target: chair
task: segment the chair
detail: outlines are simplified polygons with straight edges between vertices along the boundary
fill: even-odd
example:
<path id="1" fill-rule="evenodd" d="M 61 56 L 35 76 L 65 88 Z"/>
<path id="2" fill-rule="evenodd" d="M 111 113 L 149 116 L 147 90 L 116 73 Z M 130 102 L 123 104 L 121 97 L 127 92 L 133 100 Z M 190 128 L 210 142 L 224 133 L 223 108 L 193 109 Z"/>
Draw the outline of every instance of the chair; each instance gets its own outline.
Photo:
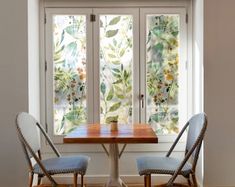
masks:
<path id="1" fill-rule="evenodd" d="M 83 186 L 83 177 L 86 172 L 89 160 L 89 157 L 85 156 L 61 156 L 44 129 L 35 119 L 34 117 L 27 113 L 22 112 L 17 115 L 16 120 L 16 124 L 18 135 L 24 151 L 29 167 L 29 187 L 32 187 L 34 174 L 38 174 L 38 186 L 41 182 L 41 178 L 45 176 L 49 179 L 53 187 L 58 185 L 54 179 L 53 179 L 52 175 L 57 174 L 74 173 L 74 187 L 77 187 L 77 177 L 79 173 L 81 176 L 81 186 Z M 40 131 L 44 136 L 45 138 L 57 157 L 42 160 L 40 151 L 41 147 L 40 138 Z M 32 159 L 30 158 L 35 158 L 36 163 L 34 166 L 32 163 Z"/>
<path id="2" fill-rule="evenodd" d="M 188 184 L 191 186 L 190 174 L 192 177 L 194 187 L 197 186 L 197 183 L 195 175 L 195 171 L 198 158 L 200 150 L 204 136 L 207 126 L 207 116 L 203 113 L 199 113 L 201 114 L 194 115 L 186 124 L 181 131 L 165 157 L 141 157 L 137 158 L 137 167 L 140 175 L 144 175 L 144 183 L 145 187 L 151 187 L 151 174 L 168 174 L 172 176 L 167 183 L 166 186 L 172 186 L 174 181 L 178 175 L 182 175 L 188 180 Z M 185 131 L 189 126 L 187 140 L 186 144 L 185 155 L 183 159 L 179 159 L 171 157 L 170 156 L 182 135 Z M 193 161 L 190 164 L 189 159 Z"/>

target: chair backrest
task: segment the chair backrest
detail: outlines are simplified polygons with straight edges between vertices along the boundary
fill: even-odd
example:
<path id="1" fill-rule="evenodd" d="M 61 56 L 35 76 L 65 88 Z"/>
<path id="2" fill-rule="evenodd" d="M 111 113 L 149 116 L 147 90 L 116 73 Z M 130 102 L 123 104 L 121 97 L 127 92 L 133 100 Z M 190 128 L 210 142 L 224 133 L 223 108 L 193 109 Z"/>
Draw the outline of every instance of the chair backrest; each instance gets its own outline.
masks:
<path id="1" fill-rule="evenodd" d="M 204 136 L 207 126 L 207 118 L 205 113 L 201 113 L 193 116 L 188 122 L 188 132 L 186 145 L 186 149 L 185 154 L 186 154 L 190 151 L 192 151 L 191 155 L 193 159 L 193 168 L 194 170 L 198 159 L 198 158 L 201 146 Z"/>
<path id="2" fill-rule="evenodd" d="M 190 150 L 193 146 L 198 138 L 200 138 L 200 136 L 203 136 L 207 125 L 207 120 L 205 114 L 201 113 L 192 117 L 188 122 L 189 123 L 188 126 L 189 126 L 187 139 L 186 146 L 186 152 Z M 195 155 L 195 152 L 194 153 Z"/>
<path id="3" fill-rule="evenodd" d="M 16 125 L 18 134 L 23 147 L 24 152 L 31 171 L 32 173 L 33 169 L 31 159 L 29 159 L 33 157 L 43 172 L 54 185 L 52 186 L 56 186 L 57 183 L 55 181 L 48 172 L 43 164 L 42 165 L 41 159 L 41 155 L 40 150 L 41 146 L 40 137 L 40 131 L 43 134 L 50 146 L 58 157 L 60 157 L 60 154 L 49 137 L 44 129 L 37 121 L 34 117 L 27 113 L 23 112 L 17 115 L 16 120 Z"/>
<path id="4" fill-rule="evenodd" d="M 41 160 L 40 150 L 41 146 L 40 137 L 40 131 L 58 158 L 59 157 L 61 156 L 59 152 L 54 145 L 52 141 L 48 135 L 45 130 L 37 121 L 33 116 L 27 113 L 23 112 L 17 115 L 16 119 L 16 123 L 18 134 L 24 150 L 26 154 L 28 161 L 32 156 L 37 161 Z"/>
<path id="5" fill-rule="evenodd" d="M 182 135 L 188 127 L 188 133 L 186 145 L 185 156 L 180 165 L 172 176 L 170 180 L 168 181 L 167 185 L 171 185 L 190 157 L 192 157 L 192 171 L 195 172 L 195 170 L 200 150 L 207 126 L 207 117 L 205 113 L 201 113 L 194 115 L 186 124 L 182 129 L 172 146 L 168 152 L 166 156 L 169 157 L 174 148 Z"/>
<path id="6" fill-rule="evenodd" d="M 25 143 L 27 143 L 33 151 L 35 153 L 36 153 L 41 149 L 40 134 L 40 130 L 37 125 L 38 122 L 37 121 L 34 117 L 27 113 L 23 112 L 17 115 L 16 120 L 17 129 L 19 134 L 20 135 L 22 144 L 26 147 Z M 31 158 L 32 157 L 31 153 L 28 152 L 28 154 Z M 25 149 L 28 150 L 28 148 Z"/>

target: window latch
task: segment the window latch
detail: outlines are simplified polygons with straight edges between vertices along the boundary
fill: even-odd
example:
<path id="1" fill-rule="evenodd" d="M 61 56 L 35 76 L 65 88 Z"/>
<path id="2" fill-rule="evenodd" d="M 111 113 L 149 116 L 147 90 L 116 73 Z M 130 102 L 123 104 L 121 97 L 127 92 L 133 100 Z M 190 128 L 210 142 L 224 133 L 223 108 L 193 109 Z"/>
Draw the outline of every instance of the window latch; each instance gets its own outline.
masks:
<path id="1" fill-rule="evenodd" d="M 141 104 L 141 108 L 144 108 L 144 94 L 141 94 L 140 97 Z"/>

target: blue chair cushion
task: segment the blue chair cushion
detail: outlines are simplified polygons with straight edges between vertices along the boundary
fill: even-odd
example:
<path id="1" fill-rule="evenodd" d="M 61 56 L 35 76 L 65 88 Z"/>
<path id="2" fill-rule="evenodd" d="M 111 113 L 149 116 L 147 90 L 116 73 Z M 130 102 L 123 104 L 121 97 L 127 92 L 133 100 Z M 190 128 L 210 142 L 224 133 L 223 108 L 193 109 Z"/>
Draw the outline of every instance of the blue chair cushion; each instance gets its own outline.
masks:
<path id="1" fill-rule="evenodd" d="M 45 167 L 49 174 L 53 175 L 53 174 L 72 173 L 76 172 L 82 175 L 85 175 L 87 168 L 89 160 L 89 157 L 85 156 L 66 156 L 64 157 L 59 157 L 47 159 L 41 161 L 44 167 Z M 44 174 L 39 165 L 35 163 L 34 168 L 34 173 L 42 175 L 44 175 Z"/>
<path id="2" fill-rule="evenodd" d="M 175 171 L 180 165 L 182 161 L 178 159 L 170 157 L 150 157 L 145 156 L 147 157 L 141 157 L 137 158 L 137 167 L 140 175 L 159 174 L 168 174 L 173 175 Z M 187 162 L 179 174 L 184 176 L 188 176 L 190 173 L 192 168 L 191 164 Z"/>

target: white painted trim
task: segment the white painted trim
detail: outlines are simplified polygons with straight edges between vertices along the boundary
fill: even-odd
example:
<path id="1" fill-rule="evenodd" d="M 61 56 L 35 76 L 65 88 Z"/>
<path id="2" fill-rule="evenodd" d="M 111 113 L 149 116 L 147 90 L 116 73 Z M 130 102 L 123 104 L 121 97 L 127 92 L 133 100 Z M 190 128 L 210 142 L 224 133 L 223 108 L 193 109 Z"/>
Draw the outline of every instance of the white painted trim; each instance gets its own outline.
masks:
<path id="1" fill-rule="evenodd" d="M 199 180 L 197 180 L 198 184 L 198 187 L 203 187 L 203 183 L 202 185 Z"/>
<path id="2" fill-rule="evenodd" d="M 133 88 L 132 92 L 133 96 L 132 98 L 133 118 L 133 122 L 139 122 L 139 109 L 138 111 L 139 103 L 139 9 L 135 8 L 121 8 L 123 9 L 117 8 L 94 8 L 93 10 L 93 14 L 96 15 L 96 21 L 94 24 L 94 32 L 93 36 L 94 42 L 94 71 L 95 69 L 94 78 L 94 83 L 95 87 L 94 90 L 100 90 L 99 87 L 100 87 L 99 72 L 100 69 L 99 64 L 100 64 L 99 59 L 100 48 L 99 33 L 100 28 L 99 27 L 99 16 L 104 14 L 119 15 L 132 15 L 133 17 L 133 63 L 132 67 L 133 67 L 132 71 L 133 73 L 132 78 Z M 97 92 L 94 98 L 94 122 L 99 122 L 100 120 L 100 94 L 99 96 L 100 91 Z"/>
<path id="3" fill-rule="evenodd" d="M 127 7 L 132 8 L 137 7 L 163 7 L 161 8 L 168 7 L 187 7 L 190 1 L 191 0 L 148 0 L 144 1 L 140 0 L 124 0 L 116 1 L 116 2 L 112 0 L 98 0 L 100 1 L 94 0 L 83 0 L 79 1 L 75 0 L 65 0 L 67 1 L 61 0 L 44 0 L 45 4 L 45 7 L 52 7 L 50 8 L 58 7 L 69 7 L 67 8 L 76 7 L 83 7 L 87 8 L 88 7 L 97 8 L 118 7 L 122 8 L 123 7 Z"/>
<path id="4" fill-rule="evenodd" d="M 45 44 L 45 26 L 44 21 L 45 11 L 44 7 L 45 7 L 44 1 L 39 1 L 39 19 L 40 17 L 39 24 L 39 30 L 40 28 L 39 37 L 40 38 L 39 40 L 40 48 L 39 46 L 40 53 L 39 60 L 40 86 L 40 122 L 42 126 L 46 129 L 46 111 L 45 113 L 46 105 L 46 86 L 45 81 L 46 81 L 45 62 L 46 58 L 45 51 L 46 53 Z M 41 137 L 42 149 L 46 148 L 47 145 L 41 135 Z"/>
<path id="5" fill-rule="evenodd" d="M 84 8 L 81 9 L 77 8 L 72 9 L 64 8 L 47 8 L 45 10 L 47 22 L 45 26 L 46 46 L 45 45 L 46 53 L 45 51 L 47 65 L 46 78 L 46 100 L 47 98 L 46 105 L 46 122 L 51 125 L 48 125 L 48 131 L 51 137 L 55 143 L 63 143 L 63 136 L 54 135 L 54 120 L 53 116 L 54 96 L 53 97 L 54 92 L 53 87 L 54 89 L 54 84 L 53 77 L 54 73 L 53 60 L 53 38 L 52 34 L 53 32 L 52 28 L 53 22 L 53 15 L 63 15 L 67 14 L 84 15 L 86 16 L 86 28 L 87 32 L 86 37 L 86 53 L 87 59 L 86 63 L 87 73 L 88 77 L 92 77 L 93 73 L 92 56 L 89 54 L 92 54 L 92 24 L 90 21 L 90 16 L 92 12 L 92 9 Z M 87 84 L 87 109 L 88 123 L 93 123 L 93 83 L 92 79 L 87 78 Z"/>
<path id="6" fill-rule="evenodd" d="M 44 69 L 45 53 L 45 45 L 44 40 L 45 36 L 44 13 L 45 8 L 54 7 L 74 7 L 72 8 L 80 7 L 80 8 L 84 7 L 126 7 L 130 8 L 135 7 L 137 8 L 142 7 L 148 8 L 149 7 L 173 7 L 178 8 L 183 7 L 187 9 L 189 14 L 189 20 L 191 20 L 192 15 L 191 14 L 191 4 L 189 0 L 174 0 L 176 1 L 168 0 L 157 0 L 159 1 L 152 0 L 146 1 L 140 2 L 142 1 L 123 0 L 123 5 L 120 1 L 117 3 L 110 1 L 109 2 L 105 1 L 100 1 L 98 2 L 93 0 L 81 1 L 77 1 L 73 0 L 69 1 L 59 0 L 58 1 L 54 0 L 53 1 L 49 0 L 41 0 L 40 3 L 40 80 L 41 88 L 40 86 L 41 106 L 40 110 L 41 115 L 40 120 L 43 126 L 46 127 L 45 123 L 47 118 L 45 110 L 46 106 L 46 102 L 45 91 L 46 93 L 45 84 L 45 73 Z M 159 136 L 159 144 L 155 145 L 151 144 L 139 144 L 137 150 L 135 145 L 131 145 L 127 147 L 126 152 L 144 152 L 148 151 L 155 152 L 167 151 L 169 143 L 172 143 L 176 137 L 171 135 L 166 137 L 163 136 Z M 58 144 L 57 146 L 61 152 L 74 152 L 70 150 L 78 150 L 78 152 L 100 152 L 103 150 L 99 148 L 99 145 L 88 145 L 90 146 L 84 145 L 66 145 Z M 192 29 L 191 26 L 191 22 L 189 21 L 188 27 L 189 45 L 189 51 L 192 51 L 190 41 Z M 47 152 L 51 152 L 47 144 L 43 143 L 43 151 Z M 180 148 L 175 151 L 184 151 L 184 148 Z M 189 60 L 191 58 L 189 52 Z M 87 3 L 90 5 L 88 6 Z"/>
<path id="7" fill-rule="evenodd" d="M 187 113 L 189 119 L 192 116 L 193 112 L 193 75 L 194 77 L 193 70 L 193 34 L 193 30 L 192 25 L 193 27 L 192 12 L 192 1 L 189 1 L 188 6 L 188 7 L 186 10 L 186 11 L 188 15 L 187 32 L 187 59 L 188 63 L 187 78 L 188 76 L 187 80 L 188 94 L 187 92 L 188 98 L 187 103 L 188 101 L 188 106 L 189 106 L 187 110 L 188 110 Z"/>
<path id="8" fill-rule="evenodd" d="M 186 8 L 140 8 L 140 36 L 142 36 L 140 39 L 140 76 L 141 78 L 140 82 L 141 86 L 141 94 L 145 95 L 145 104 L 147 100 L 146 85 L 146 30 L 146 15 L 153 14 L 176 14 L 180 16 L 180 34 L 179 61 L 179 81 L 178 79 L 180 89 L 179 90 L 179 112 L 180 116 L 179 121 L 180 129 L 186 124 L 188 117 L 188 108 L 191 108 L 188 104 L 188 85 L 187 83 L 189 75 L 188 74 L 185 65 L 188 60 L 187 55 L 188 50 L 187 49 L 188 44 L 187 41 L 187 25 L 185 21 L 186 15 Z M 146 103 L 143 108 L 140 108 L 141 112 L 141 122 L 146 122 L 146 116 L 147 110 Z M 168 139 L 174 137 L 175 140 L 176 135 L 165 135 L 163 139 Z M 181 140 L 186 140 L 185 135 Z"/>

